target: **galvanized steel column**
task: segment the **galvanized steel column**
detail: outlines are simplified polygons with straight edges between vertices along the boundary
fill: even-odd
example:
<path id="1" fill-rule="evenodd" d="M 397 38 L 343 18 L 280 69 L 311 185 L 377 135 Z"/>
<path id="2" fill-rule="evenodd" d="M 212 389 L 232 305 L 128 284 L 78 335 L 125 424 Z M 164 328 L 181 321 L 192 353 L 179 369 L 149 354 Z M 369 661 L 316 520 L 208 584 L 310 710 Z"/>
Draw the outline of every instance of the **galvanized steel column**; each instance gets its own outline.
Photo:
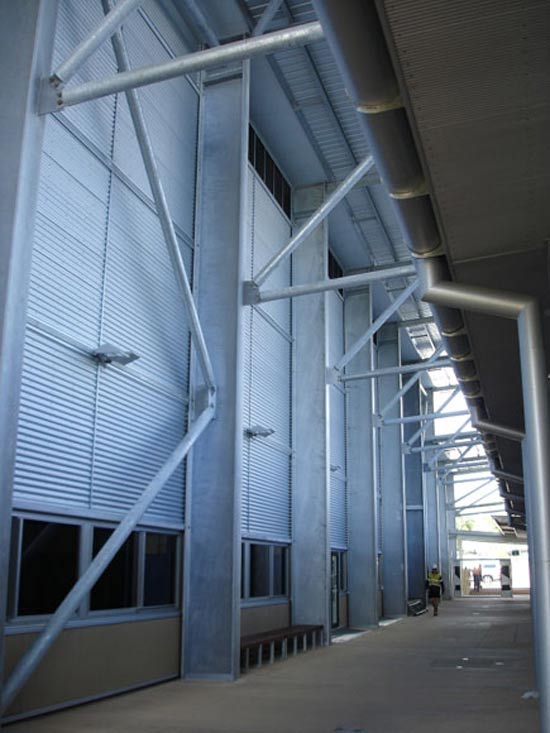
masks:
<path id="1" fill-rule="evenodd" d="M 3 165 L 0 181 L 0 337 L 0 483 L 0 674 L 3 667 L 3 646 L 8 576 L 13 478 L 27 299 L 31 263 L 40 160 L 45 119 L 37 117 L 35 110 L 37 80 L 50 73 L 57 4 L 56 0 L 21 0 L 0 4 L 0 65 L 5 71 L 0 89 L 0 159 Z"/>
<path id="2" fill-rule="evenodd" d="M 401 449 L 402 437 L 402 426 L 398 424 L 379 427 L 381 514 L 382 582 L 383 588 L 383 615 L 388 618 L 406 614 L 407 584 L 405 507 L 403 473 L 403 457 Z M 378 368 L 392 367 L 400 364 L 400 352 L 397 325 L 389 324 L 378 333 Z M 385 405 L 400 388 L 399 376 L 391 374 L 378 379 L 378 395 L 379 405 Z M 387 414 L 387 418 L 400 418 L 402 408 L 398 402 Z"/>
<path id="3" fill-rule="evenodd" d="M 223 77 L 205 78 L 200 120 L 197 222 L 197 266 L 195 293 L 205 338 L 209 344 L 218 393 L 217 418 L 193 452 L 192 475 L 187 501 L 185 547 L 183 675 L 188 678 L 235 679 L 239 673 L 240 627 L 240 517 L 242 442 L 243 438 L 242 403 L 243 348 L 242 339 L 242 288 L 246 239 L 249 71 L 247 61 Z"/>
<path id="4" fill-rule="evenodd" d="M 450 600 L 453 596 L 453 589 L 451 561 L 456 554 L 456 551 L 451 553 L 451 539 L 448 532 L 455 530 L 455 511 L 446 507 L 451 503 L 454 493 L 452 481 L 439 481 L 438 486 L 438 492 L 439 512 L 440 520 L 439 524 L 440 536 L 440 571 L 444 579 L 445 589 L 444 597 Z"/>
<path id="5" fill-rule="evenodd" d="M 349 622 L 351 627 L 362 627 L 377 625 L 379 600 L 377 506 L 375 477 L 377 456 L 374 447 L 374 431 L 373 424 L 375 383 L 372 379 L 347 383 L 348 459 L 347 473 L 348 485 L 349 519 Z M 355 343 L 372 320 L 371 297 L 368 289 L 346 294 L 344 303 L 345 313 L 345 336 L 346 346 Z M 347 374 L 368 371 L 373 368 L 373 353 L 372 344 L 368 344 L 350 363 L 346 369 Z"/>
<path id="6" fill-rule="evenodd" d="M 404 472 L 406 507 L 407 564 L 408 568 L 408 592 L 409 598 L 424 598 L 425 592 L 425 557 L 424 512 L 422 470 L 422 453 L 409 453 L 404 456 Z M 417 415 L 421 412 L 420 389 L 418 383 L 403 396 L 403 409 L 404 415 Z M 419 422 L 403 424 L 403 436 L 405 442 L 418 430 Z"/>
<path id="7" fill-rule="evenodd" d="M 439 535 L 439 517 L 437 493 L 437 481 L 435 471 L 431 470 L 426 460 L 423 460 L 424 508 L 425 565 L 425 570 L 436 564 L 439 568 L 441 561 Z M 426 427 L 424 440 L 428 440 L 433 439 L 435 433 L 433 420 L 425 425 Z M 428 412 L 434 412 L 433 397 L 433 391 L 428 391 Z"/>
<path id="8" fill-rule="evenodd" d="M 323 624 L 326 639 L 330 632 L 330 569 L 329 510 L 330 462 L 329 437 L 329 404 L 326 371 L 328 365 L 327 294 L 323 293 L 296 300 L 293 306 L 293 333 L 295 341 L 294 402 L 293 430 L 295 455 L 293 475 L 293 490 L 292 511 L 293 523 L 292 572 L 292 621 L 296 624 Z M 316 281 L 326 276 L 328 253 L 328 224 L 325 219 L 293 255 L 293 279 L 295 284 Z M 321 185 L 293 192 L 294 224 L 297 230 L 323 202 L 326 188 Z"/>

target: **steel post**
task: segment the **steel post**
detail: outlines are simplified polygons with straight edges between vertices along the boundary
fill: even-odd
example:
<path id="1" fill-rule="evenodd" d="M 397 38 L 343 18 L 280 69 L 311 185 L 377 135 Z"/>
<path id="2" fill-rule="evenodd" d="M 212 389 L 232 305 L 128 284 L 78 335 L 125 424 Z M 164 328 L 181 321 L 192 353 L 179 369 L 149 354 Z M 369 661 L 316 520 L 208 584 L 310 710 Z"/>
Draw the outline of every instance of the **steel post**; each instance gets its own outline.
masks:
<path id="1" fill-rule="evenodd" d="M 468 492 L 458 499 L 454 499 L 454 504 L 456 507 L 456 502 L 458 501 L 462 501 L 483 488 L 493 480 L 494 479 L 490 478 L 485 481 L 481 484 L 475 487 L 475 488 Z"/>
<path id="2" fill-rule="evenodd" d="M 373 166 L 372 156 L 366 156 L 348 175 L 321 204 L 315 212 L 299 229 L 292 237 L 282 250 L 275 255 L 253 278 L 254 283 L 259 286 L 265 281 L 276 267 L 289 256 L 303 242 L 307 239 L 326 218 L 329 214 Z"/>
<path id="3" fill-rule="evenodd" d="M 125 91 L 140 150 L 155 203 L 164 238 L 189 319 L 189 326 L 205 384 L 210 390 L 214 390 L 215 379 L 212 366 L 181 253 L 155 157 L 152 144 L 137 93 L 132 89 Z M 124 70 L 129 70 L 129 61 L 125 45 L 121 33 L 116 33 L 112 40 L 118 67 Z M 103 0 L 104 9 L 111 8 L 111 0 Z"/>
<path id="4" fill-rule="evenodd" d="M 455 440 L 470 421 L 470 416 L 469 412 L 459 411 L 454 414 L 450 413 L 446 414 L 450 417 L 450 416 L 454 416 L 458 417 L 465 414 L 467 415 L 466 419 L 459 427 L 455 432 L 449 442 L 451 442 Z M 429 464 L 432 468 L 436 465 L 439 458 L 445 451 L 445 448 L 440 448 L 432 458 L 430 459 Z M 467 452 L 471 449 L 472 445 L 467 447 Z M 463 454 L 459 459 L 461 460 L 465 454 Z"/>
<path id="5" fill-rule="evenodd" d="M 192 447 L 205 430 L 215 415 L 215 404 L 213 400 L 194 423 L 187 434 L 175 449 L 162 467 L 152 479 L 137 502 L 123 519 L 55 612 L 30 647 L 20 659 L 3 689 L 1 701 L 1 710 L 5 711 L 34 671 L 87 594 L 93 587 L 171 476 L 181 463 Z"/>
<path id="6" fill-rule="evenodd" d="M 403 476 L 404 457 L 401 452 L 402 428 L 400 424 L 394 424 L 384 429 L 377 429 L 380 449 L 380 496 L 383 601 L 384 616 L 401 616 L 406 613 L 407 587 L 408 574 L 406 550 L 406 506 Z M 377 345 L 378 363 L 382 367 L 400 362 L 398 331 L 396 324 L 387 324 L 380 332 Z M 399 383 L 397 374 L 390 374 L 376 383 L 379 402 L 385 402 L 397 391 Z M 401 413 L 401 404 L 396 404 L 390 414 L 397 418 Z"/>
<path id="7" fill-rule="evenodd" d="M 540 716 L 542 733 L 550 732 L 550 491 L 550 455 L 547 448 L 550 443 L 550 427 L 548 423 L 547 380 L 544 347 L 538 302 L 531 297 L 448 282 L 429 284 L 424 299 L 430 302 L 516 320 L 518 329 L 525 428 L 524 456 L 527 460 L 529 481 L 525 488 L 526 499 L 529 510 L 531 548 L 534 558 L 535 587 L 534 608 L 535 643 L 538 648 L 537 661 L 537 679 L 540 696 Z"/>
<path id="8" fill-rule="evenodd" d="M 378 503 L 376 493 L 376 453 L 374 449 L 374 382 L 355 382 L 346 390 L 347 448 L 347 470 L 349 541 L 349 626 L 359 628 L 378 625 Z M 345 344 L 354 342 L 364 330 L 364 324 L 370 322 L 372 310 L 371 292 L 360 291 L 348 294 L 344 300 Z M 356 370 L 372 368 L 374 357 L 372 344 L 362 351 L 348 368 L 351 374 Z"/>
<path id="9" fill-rule="evenodd" d="M 317 21 L 252 38 L 236 41 L 193 53 L 156 65 L 120 73 L 103 80 L 89 82 L 68 90 L 59 89 L 56 110 L 83 102 L 166 80 L 194 72 L 205 70 L 258 56 L 272 53 L 284 49 L 298 47 L 324 39 L 321 26 Z M 56 111 L 52 109 L 43 109 L 44 112 Z"/>
<path id="10" fill-rule="evenodd" d="M 341 371 L 371 339 L 408 298 L 409 298 L 419 285 L 419 281 L 416 279 L 406 287 L 400 294 L 378 317 L 369 327 L 365 333 L 353 343 L 334 367 L 337 371 Z"/>
<path id="11" fill-rule="evenodd" d="M 335 388 L 326 384 L 325 373 L 329 358 L 328 323 L 328 295 L 324 293 L 297 301 L 292 309 L 295 365 L 293 392 L 293 446 L 295 453 L 293 469 L 293 485 L 301 489 L 292 493 L 293 543 L 291 556 L 292 570 L 292 624 L 319 624 L 323 626 L 325 638 L 329 638 L 331 625 L 330 604 L 330 390 Z M 319 227 L 315 228 L 293 258 L 293 279 L 298 283 L 321 277 L 328 271 L 328 220 Z M 319 185 L 300 189 L 294 194 L 293 207 L 296 226 L 301 228 L 302 222 L 307 221 L 308 213 L 322 203 L 326 194 L 325 185 Z"/>
<path id="12" fill-rule="evenodd" d="M 57 7 L 56 0 L 37 2 L 1 2 L 0 43 L 0 66 L 6 71 L 0 90 L 0 158 L 2 165 L 0 182 L 0 467 L 0 683 L 3 669 L 4 630 L 8 584 L 8 569 L 10 553 L 11 513 L 17 431 L 29 286 L 34 238 L 34 230 L 44 127 L 44 120 L 35 114 L 36 79 L 48 75 L 51 65 Z"/>

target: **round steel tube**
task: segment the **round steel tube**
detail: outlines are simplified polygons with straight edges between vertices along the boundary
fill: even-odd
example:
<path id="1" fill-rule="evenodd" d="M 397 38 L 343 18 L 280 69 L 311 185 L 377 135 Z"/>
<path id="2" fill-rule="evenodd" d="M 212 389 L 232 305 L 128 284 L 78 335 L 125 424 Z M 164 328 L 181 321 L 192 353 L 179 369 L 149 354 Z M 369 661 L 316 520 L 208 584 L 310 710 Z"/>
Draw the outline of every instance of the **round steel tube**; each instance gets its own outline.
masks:
<path id="1" fill-rule="evenodd" d="M 281 49 L 297 47 L 323 39 L 323 33 L 320 23 L 313 22 L 252 38 L 241 40 L 193 53 L 156 65 L 120 73 L 103 80 L 86 83 L 61 93 L 59 109 L 83 102 L 177 77 L 186 74 L 261 55 L 269 54 Z"/>

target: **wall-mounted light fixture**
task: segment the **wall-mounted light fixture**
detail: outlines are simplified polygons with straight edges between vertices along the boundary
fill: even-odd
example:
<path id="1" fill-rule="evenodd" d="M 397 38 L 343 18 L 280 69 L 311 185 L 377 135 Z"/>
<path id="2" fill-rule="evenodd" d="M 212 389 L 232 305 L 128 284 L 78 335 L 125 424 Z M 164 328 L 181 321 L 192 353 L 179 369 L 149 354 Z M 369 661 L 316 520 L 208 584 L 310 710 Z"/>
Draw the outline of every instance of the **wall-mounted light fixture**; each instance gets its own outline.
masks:
<path id="1" fill-rule="evenodd" d="M 275 430 L 271 428 L 267 428 L 263 426 L 259 425 L 255 425 L 249 427 L 245 429 L 245 433 L 249 438 L 256 437 L 268 437 L 273 434 Z"/>
<path id="2" fill-rule="evenodd" d="M 138 359 L 140 356 L 131 351 L 122 349 L 109 343 L 104 343 L 91 353 L 91 356 L 100 364 L 106 366 L 107 364 L 114 363 L 121 365 L 126 365 Z"/>

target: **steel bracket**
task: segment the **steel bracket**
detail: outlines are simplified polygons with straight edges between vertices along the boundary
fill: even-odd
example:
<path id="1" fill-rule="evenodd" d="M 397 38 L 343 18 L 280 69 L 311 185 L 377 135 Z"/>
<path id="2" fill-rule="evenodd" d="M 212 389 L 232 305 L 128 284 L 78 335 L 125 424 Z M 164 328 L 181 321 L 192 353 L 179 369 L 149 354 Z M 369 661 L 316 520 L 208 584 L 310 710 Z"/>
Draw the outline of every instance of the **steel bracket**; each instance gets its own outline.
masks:
<path id="1" fill-rule="evenodd" d="M 52 78 L 43 78 L 40 82 L 38 97 L 38 114 L 43 115 L 57 112 L 63 109 L 63 87 L 59 82 Z"/>
<path id="2" fill-rule="evenodd" d="M 259 286 L 253 281 L 243 281 L 243 305 L 254 305 L 260 303 L 260 293 Z"/>

